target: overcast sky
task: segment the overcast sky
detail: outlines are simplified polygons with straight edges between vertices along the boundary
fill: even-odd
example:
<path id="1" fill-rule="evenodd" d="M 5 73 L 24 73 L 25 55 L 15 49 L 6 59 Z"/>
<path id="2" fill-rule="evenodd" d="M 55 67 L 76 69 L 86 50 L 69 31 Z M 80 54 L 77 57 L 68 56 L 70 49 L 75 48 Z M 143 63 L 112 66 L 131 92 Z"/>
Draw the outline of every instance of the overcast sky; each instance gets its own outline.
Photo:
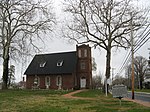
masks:
<path id="1" fill-rule="evenodd" d="M 59 38 L 60 34 L 57 32 L 59 34 L 55 36 L 58 38 L 53 41 L 49 47 L 48 53 L 49 52 L 57 52 L 68 51 L 77 50 L 75 49 L 76 47 L 75 42 L 73 45 L 72 43 L 70 44 L 66 41 L 62 39 L 62 40 Z M 120 66 L 121 68 L 123 61 L 124 63 L 124 57 L 125 59 L 126 55 L 129 51 L 129 50 L 120 49 L 116 52 L 115 48 L 112 52 L 111 68 L 115 68 L 114 73 L 115 74 L 117 74 L 119 72 Z M 106 55 L 104 51 L 104 50 L 92 49 L 92 58 L 93 56 L 96 60 L 97 66 L 97 73 L 100 72 L 104 75 L 105 73 L 105 67 Z M 144 44 L 135 54 L 135 56 L 142 56 L 148 59 L 149 56 L 148 47 L 150 47 L 150 40 Z M 61 10 L 62 7 L 61 2 L 64 0 L 55 0 L 55 4 L 57 15 L 55 15 L 59 18 L 58 21 L 64 21 L 62 20 L 64 15 L 65 15 Z M 148 0 L 137 0 L 138 2 L 134 3 L 137 5 L 143 8 L 144 7 L 150 7 L 150 1 Z M 122 75 L 125 73 L 123 71 L 122 74 L 119 75 Z"/>
<path id="2" fill-rule="evenodd" d="M 61 2 L 64 0 L 52 0 L 54 1 L 54 5 L 56 13 L 56 16 L 59 23 L 58 23 L 56 28 L 55 31 L 51 37 L 53 38 L 51 39 L 47 39 L 46 42 L 45 48 L 42 53 L 49 53 L 60 52 L 75 51 L 76 49 L 76 43 L 70 43 L 66 40 L 62 38 L 61 37 L 60 29 L 64 14 L 61 10 L 62 6 Z M 128 52 L 128 49 L 126 52 L 124 49 L 120 49 L 116 52 L 115 50 L 111 51 L 113 52 L 112 54 L 111 67 L 114 68 L 115 68 L 114 73 L 115 74 L 117 74 L 119 71 L 120 67 L 121 67 L 125 57 Z M 92 57 L 94 57 L 96 61 L 97 67 L 97 73 L 101 72 L 103 75 L 104 77 L 105 71 L 105 67 L 106 55 L 104 51 L 105 50 L 93 49 L 92 50 Z M 16 66 L 16 81 L 20 81 L 21 80 L 26 67 L 28 66 L 32 59 L 31 57 L 29 58 L 25 58 L 27 59 L 26 64 L 22 65 L 18 63 L 19 64 L 15 64 Z M 150 40 L 140 48 L 135 55 L 135 56 L 139 56 L 139 55 L 144 57 L 148 59 L 149 55 L 148 48 L 150 48 Z M 138 5 L 142 6 L 140 7 L 150 6 L 150 1 L 148 0 L 137 0 L 140 1 L 136 4 Z M 2 65 L 0 65 L 0 70 L 1 72 L 0 77 L 2 77 Z M 122 74 L 119 75 L 123 75 L 124 71 Z M 13 63 L 15 62 L 10 62 Z"/>

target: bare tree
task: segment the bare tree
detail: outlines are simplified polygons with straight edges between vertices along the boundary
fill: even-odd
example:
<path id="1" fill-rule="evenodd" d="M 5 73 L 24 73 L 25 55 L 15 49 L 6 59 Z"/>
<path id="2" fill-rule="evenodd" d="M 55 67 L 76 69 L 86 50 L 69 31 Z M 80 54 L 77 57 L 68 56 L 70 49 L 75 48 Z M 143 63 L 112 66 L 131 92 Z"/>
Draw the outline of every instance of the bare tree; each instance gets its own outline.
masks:
<path id="1" fill-rule="evenodd" d="M 93 76 L 92 79 L 93 85 L 92 83 L 93 89 L 97 89 L 102 88 L 102 77 L 99 75 L 95 75 L 97 76 Z"/>
<path id="2" fill-rule="evenodd" d="M 18 56 L 21 54 L 26 54 L 28 50 L 30 45 L 31 45 L 37 48 L 34 43 L 37 39 L 41 39 L 42 40 L 43 33 L 47 33 L 52 31 L 52 25 L 54 22 L 54 16 L 51 10 L 51 3 L 47 0 L 0 0 L 0 52 L 3 59 L 3 89 L 7 89 L 8 75 L 8 66 L 10 58 L 15 57 L 13 56 Z"/>
<path id="3" fill-rule="evenodd" d="M 141 56 L 137 56 L 136 58 L 135 56 L 134 68 L 135 66 L 135 73 L 137 77 L 139 85 L 139 89 L 142 89 L 143 88 L 143 84 L 142 86 L 144 80 L 144 76 L 146 72 L 148 64 L 147 66 L 147 59 L 145 59 L 145 58 Z"/>
<path id="4" fill-rule="evenodd" d="M 148 63 L 147 59 L 141 56 L 136 56 L 134 60 L 134 66 L 135 80 L 135 87 L 140 89 L 144 88 L 143 87 L 144 76 L 147 70 Z M 130 79 L 131 75 L 131 64 L 127 67 L 128 71 L 126 71 L 126 73 L 128 76 L 130 81 L 131 81 L 131 77 Z"/>
<path id="5" fill-rule="evenodd" d="M 96 71 L 97 69 L 97 65 L 95 61 L 95 59 L 96 58 L 92 57 L 92 71 Z"/>
<path id="6" fill-rule="evenodd" d="M 14 84 L 15 78 L 15 66 L 14 65 L 10 65 L 8 77 L 8 88 L 13 82 Z"/>
<path id="7" fill-rule="evenodd" d="M 115 79 L 113 81 L 113 85 L 118 85 L 122 84 L 128 86 L 127 81 L 128 79 L 121 76 L 117 76 L 119 75 L 115 76 Z"/>
<path id="8" fill-rule="evenodd" d="M 67 34 L 66 33 L 66 37 L 70 37 L 69 38 L 74 40 L 79 43 L 88 43 L 92 44 L 96 47 L 100 47 L 106 51 L 106 70 L 105 74 L 106 78 L 106 83 L 108 81 L 107 80 L 110 76 L 110 72 L 111 66 L 110 67 L 111 59 L 111 54 L 112 48 L 119 48 L 119 47 L 123 48 L 127 48 L 130 43 L 130 30 L 131 32 L 130 25 L 131 18 L 133 21 L 133 31 L 137 30 L 140 28 L 140 24 L 138 23 L 142 23 L 143 19 L 143 16 L 140 10 L 134 8 L 132 3 L 131 0 L 65 0 L 66 6 L 65 11 L 69 13 L 69 17 L 67 18 L 71 19 L 71 22 L 67 22 L 69 23 L 68 27 L 71 32 Z M 132 17 L 131 15 L 132 12 Z"/>

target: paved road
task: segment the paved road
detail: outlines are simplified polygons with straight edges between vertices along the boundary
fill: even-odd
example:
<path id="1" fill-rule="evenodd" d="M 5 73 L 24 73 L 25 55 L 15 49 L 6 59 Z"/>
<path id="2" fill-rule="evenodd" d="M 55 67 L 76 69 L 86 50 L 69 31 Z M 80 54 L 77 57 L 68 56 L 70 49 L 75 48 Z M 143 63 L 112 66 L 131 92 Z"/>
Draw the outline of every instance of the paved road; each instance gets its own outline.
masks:
<path id="1" fill-rule="evenodd" d="M 145 93 L 135 92 L 135 98 L 136 100 L 140 100 L 148 102 L 150 102 L 150 93 Z M 129 91 L 127 97 L 132 98 L 132 93 L 130 92 Z"/>

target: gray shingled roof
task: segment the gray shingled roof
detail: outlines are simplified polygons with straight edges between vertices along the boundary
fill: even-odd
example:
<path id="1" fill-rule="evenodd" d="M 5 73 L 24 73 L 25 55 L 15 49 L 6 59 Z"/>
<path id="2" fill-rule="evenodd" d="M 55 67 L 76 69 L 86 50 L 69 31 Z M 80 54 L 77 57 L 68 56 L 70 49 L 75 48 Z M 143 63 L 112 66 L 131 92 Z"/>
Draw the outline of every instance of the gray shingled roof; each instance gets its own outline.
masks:
<path id="1" fill-rule="evenodd" d="M 74 73 L 76 71 L 76 67 L 77 61 L 76 51 L 72 52 L 68 52 L 58 53 L 47 54 L 35 55 L 35 56 L 30 64 L 24 74 L 27 75 L 31 75 L 35 74 L 33 75 L 44 74 L 42 75 L 51 74 L 57 74 L 70 73 Z M 40 67 L 40 64 L 44 63 L 43 64 L 45 63 L 44 67 Z M 63 66 L 57 66 L 60 65 L 61 65 L 60 62 L 62 62 L 62 65 Z M 57 62 L 59 64 L 57 65 Z"/>

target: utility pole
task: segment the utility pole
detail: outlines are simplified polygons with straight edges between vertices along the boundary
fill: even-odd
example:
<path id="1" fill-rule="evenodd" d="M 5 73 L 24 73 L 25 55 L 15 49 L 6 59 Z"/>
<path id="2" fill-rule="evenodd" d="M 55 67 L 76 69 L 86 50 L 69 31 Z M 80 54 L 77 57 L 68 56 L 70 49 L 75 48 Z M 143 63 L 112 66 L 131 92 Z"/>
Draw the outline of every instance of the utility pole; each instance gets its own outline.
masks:
<path id="1" fill-rule="evenodd" d="M 149 56 L 148 65 L 150 68 L 150 48 L 148 48 L 149 52 Z"/>
<path id="2" fill-rule="evenodd" d="M 134 99 L 134 45 L 133 32 L 132 19 L 132 12 L 131 15 L 131 20 L 130 24 L 131 30 L 131 45 L 132 59 L 132 72 L 131 76 L 132 82 L 132 99 Z"/>

